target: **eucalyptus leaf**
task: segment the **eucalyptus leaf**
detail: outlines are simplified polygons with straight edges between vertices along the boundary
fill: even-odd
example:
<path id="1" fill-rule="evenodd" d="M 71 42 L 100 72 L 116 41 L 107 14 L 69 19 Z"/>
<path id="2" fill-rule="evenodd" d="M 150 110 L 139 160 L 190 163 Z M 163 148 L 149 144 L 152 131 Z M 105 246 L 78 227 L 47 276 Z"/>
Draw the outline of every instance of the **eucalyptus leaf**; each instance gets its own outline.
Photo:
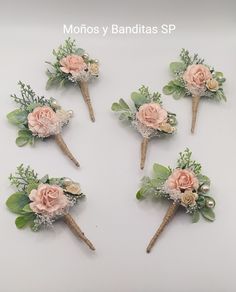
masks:
<path id="1" fill-rule="evenodd" d="M 130 110 L 128 109 L 130 109 L 128 105 L 124 100 L 124 99 L 121 98 L 119 101 L 120 106 L 124 109 Z"/>
<path id="2" fill-rule="evenodd" d="M 7 115 L 7 119 L 8 119 L 10 123 L 17 125 L 22 124 L 24 124 L 27 120 L 28 113 L 25 111 L 20 109 L 16 109 L 18 110 L 15 110 L 11 112 Z"/>
<path id="3" fill-rule="evenodd" d="M 122 111 L 123 110 L 122 106 L 118 103 L 113 103 L 111 108 L 113 112 L 114 111 Z"/>
<path id="4" fill-rule="evenodd" d="M 31 213 L 34 211 L 30 208 L 30 204 L 28 204 L 24 206 L 23 211 L 27 213 Z"/>
<path id="5" fill-rule="evenodd" d="M 33 213 L 29 213 L 24 215 L 23 215 L 16 218 L 15 223 L 17 227 L 18 228 L 20 229 L 25 227 L 25 226 L 30 224 L 30 226 L 33 222 L 35 218 L 35 214 Z"/>
<path id="6" fill-rule="evenodd" d="M 202 208 L 201 211 L 201 213 L 203 217 L 210 221 L 214 221 L 215 220 L 215 216 L 214 211 L 210 208 L 204 207 L 206 208 Z"/>
<path id="7" fill-rule="evenodd" d="M 153 167 L 154 177 L 157 179 L 161 179 L 159 180 L 164 181 L 169 177 L 170 173 L 170 170 L 166 167 L 159 164 L 154 164 Z"/>
<path id="8" fill-rule="evenodd" d="M 199 221 L 200 217 L 200 212 L 197 210 L 196 209 L 192 215 L 192 223 L 197 223 Z"/>
<path id="9" fill-rule="evenodd" d="M 143 199 L 143 194 L 142 196 L 141 188 L 136 194 L 136 198 L 139 200 Z"/>
<path id="10" fill-rule="evenodd" d="M 146 103 L 147 103 L 147 98 L 141 94 L 137 92 L 133 92 L 131 95 L 131 99 L 132 99 L 135 105 L 136 106 L 138 107 Z"/>
<path id="11" fill-rule="evenodd" d="M 30 201 L 29 197 L 23 192 L 16 192 L 10 196 L 6 202 L 6 204 L 10 211 L 17 214 L 21 214 L 23 213 L 22 209 L 23 209 L 25 205 L 27 205 Z"/>
<path id="12" fill-rule="evenodd" d="M 176 90 L 175 89 L 172 85 L 167 85 L 163 87 L 163 93 L 167 95 L 169 95 L 174 94 L 172 93 Z"/>
<path id="13" fill-rule="evenodd" d="M 16 138 L 16 142 L 17 146 L 21 147 L 29 143 L 30 139 L 28 136 L 20 136 Z"/>
<path id="14" fill-rule="evenodd" d="M 171 72 L 175 74 L 181 72 L 185 71 L 186 67 L 186 65 L 182 62 L 173 62 L 170 64 L 170 68 Z"/>

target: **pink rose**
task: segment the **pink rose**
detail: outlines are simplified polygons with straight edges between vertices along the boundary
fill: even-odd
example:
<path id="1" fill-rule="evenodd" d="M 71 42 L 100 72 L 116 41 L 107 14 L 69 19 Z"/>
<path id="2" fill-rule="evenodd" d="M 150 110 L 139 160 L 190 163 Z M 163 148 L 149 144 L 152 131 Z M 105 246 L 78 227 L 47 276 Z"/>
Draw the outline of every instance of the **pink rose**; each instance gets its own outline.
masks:
<path id="1" fill-rule="evenodd" d="M 40 107 L 36 107 L 33 111 L 33 112 L 28 115 L 28 126 L 31 132 L 36 135 L 43 138 L 48 137 L 51 135 L 59 134 L 60 130 L 60 122 L 56 114 L 52 109 L 52 108 L 47 106 L 44 106 Z"/>
<path id="2" fill-rule="evenodd" d="M 30 194 L 29 197 L 32 202 L 30 204 L 30 208 L 31 208 L 33 212 L 46 215 L 53 217 L 56 213 L 61 212 L 63 212 L 63 209 L 67 206 L 69 202 L 67 198 L 64 193 L 62 188 L 56 185 L 42 184 L 40 185 L 39 185 L 38 189 L 33 189 Z"/>
<path id="3" fill-rule="evenodd" d="M 87 69 L 87 66 L 82 57 L 77 55 L 69 55 L 60 60 L 60 63 L 62 67 L 60 67 L 61 71 L 68 74 L 69 72 L 72 76 L 76 75 L 80 72 L 85 69 Z"/>
<path id="4" fill-rule="evenodd" d="M 194 191 L 192 190 L 197 190 L 199 186 L 199 184 L 198 180 L 196 176 L 191 170 L 187 169 L 175 169 L 172 173 L 167 180 L 165 184 L 165 190 L 172 196 L 180 199 L 181 193 L 182 192 L 186 191 L 184 190 L 189 190 Z"/>
<path id="5" fill-rule="evenodd" d="M 187 69 L 183 75 L 183 78 L 189 91 L 194 95 L 198 96 L 202 96 L 206 90 L 206 82 L 210 79 L 212 79 L 212 75 L 209 69 L 205 65 L 199 64 L 195 64 L 187 67 Z"/>
<path id="6" fill-rule="evenodd" d="M 148 127 L 155 129 L 159 129 L 159 128 L 161 124 L 166 122 L 167 120 L 167 111 L 162 108 L 159 104 L 155 103 L 151 103 L 147 104 L 144 104 L 141 106 L 136 114 L 136 117 L 140 123 L 141 123 Z"/>

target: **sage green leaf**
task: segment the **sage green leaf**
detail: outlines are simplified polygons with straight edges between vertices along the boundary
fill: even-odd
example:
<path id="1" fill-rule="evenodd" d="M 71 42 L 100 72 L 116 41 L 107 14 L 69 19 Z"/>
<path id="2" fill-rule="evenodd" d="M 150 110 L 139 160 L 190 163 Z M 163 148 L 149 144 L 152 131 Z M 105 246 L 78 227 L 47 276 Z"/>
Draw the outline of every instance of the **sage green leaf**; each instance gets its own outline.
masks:
<path id="1" fill-rule="evenodd" d="M 27 129 L 23 129 L 18 131 L 18 136 L 21 136 L 30 137 L 31 139 L 32 133 L 30 130 Z"/>
<path id="2" fill-rule="evenodd" d="M 47 183 L 49 179 L 49 177 L 50 176 L 47 175 L 43 176 L 40 180 L 41 183 Z"/>
<path id="3" fill-rule="evenodd" d="M 136 106 L 138 107 L 142 105 L 147 102 L 147 98 L 139 93 L 138 92 L 134 92 L 131 94 L 131 98 Z"/>
<path id="4" fill-rule="evenodd" d="M 174 85 L 178 86 L 179 87 L 184 88 L 185 86 L 184 85 L 180 80 L 176 79 L 172 81 Z"/>
<path id="5" fill-rule="evenodd" d="M 223 73 L 221 72 L 215 71 L 214 74 L 215 79 L 216 78 L 220 78 L 220 79 L 224 77 Z"/>
<path id="6" fill-rule="evenodd" d="M 153 167 L 154 177 L 157 179 L 161 179 L 159 180 L 164 181 L 169 177 L 170 173 L 170 170 L 166 167 L 159 164 L 154 164 Z"/>
<path id="7" fill-rule="evenodd" d="M 163 93 L 167 95 L 169 95 L 174 94 L 172 93 L 176 90 L 175 89 L 172 85 L 167 85 L 163 87 Z"/>
<path id="8" fill-rule="evenodd" d="M 26 190 L 28 195 L 29 194 L 30 194 L 32 190 L 37 189 L 39 184 L 36 182 L 32 182 L 27 186 Z"/>
<path id="9" fill-rule="evenodd" d="M 34 211 L 30 208 L 30 204 L 27 204 L 27 206 L 26 204 L 22 210 L 27 213 L 31 213 Z"/>
<path id="10" fill-rule="evenodd" d="M 111 108 L 113 112 L 114 111 L 122 111 L 123 109 L 119 103 L 113 103 Z"/>
<path id="11" fill-rule="evenodd" d="M 18 110 L 15 110 L 11 112 L 7 115 L 7 119 L 8 119 L 10 123 L 17 125 L 22 124 L 24 124 L 27 120 L 28 113 L 25 111 L 20 109 L 16 109 Z"/>
<path id="12" fill-rule="evenodd" d="M 84 53 L 85 52 L 84 49 L 80 48 L 78 48 L 75 50 L 75 54 L 78 54 L 76 55 L 82 56 Z"/>
<path id="13" fill-rule="evenodd" d="M 197 205 L 199 208 L 203 208 L 205 205 L 205 197 L 201 195 L 199 195 L 197 201 L 196 200 Z"/>
<path id="14" fill-rule="evenodd" d="M 16 218 L 15 223 L 17 227 L 18 228 L 20 229 L 25 227 L 25 226 L 30 224 L 30 226 L 33 222 L 35 218 L 35 214 L 33 213 L 29 213 L 24 215 L 23 215 Z"/>
<path id="15" fill-rule="evenodd" d="M 201 213 L 203 217 L 210 221 L 214 221 L 215 220 L 215 216 L 214 211 L 210 208 L 204 207 L 206 208 L 202 208 L 201 211 Z"/>
<path id="16" fill-rule="evenodd" d="M 125 109 L 129 110 L 129 106 L 128 105 L 124 100 L 124 99 L 121 98 L 119 101 L 120 106 L 124 109 Z"/>
<path id="17" fill-rule="evenodd" d="M 29 140 L 30 140 L 28 136 L 20 136 L 16 138 L 16 142 L 17 146 L 21 147 L 27 144 L 28 142 L 29 144 Z"/>
<path id="18" fill-rule="evenodd" d="M 210 180 L 207 176 L 200 174 L 198 174 L 197 177 L 200 185 L 205 184 L 210 186 Z"/>
<path id="19" fill-rule="evenodd" d="M 199 221 L 200 217 L 200 212 L 197 210 L 196 209 L 192 215 L 192 223 L 197 223 Z"/>
<path id="20" fill-rule="evenodd" d="M 173 93 L 173 98 L 177 100 L 184 96 L 186 91 L 185 92 L 185 88 L 179 87 L 177 87 L 176 85 L 175 90 Z"/>
<path id="21" fill-rule="evenodd" d="M 6 202 L 6 204 L 10 211 L 17 214 L 21 214 L 23 213 L 22 209 L 23 209 L 25 205 L 27 205 L 30 201 L 27 195 L 23 192 L 16 192 L 10 196 Z"/>
<path id="22" fill-rule="evenodd" d="M 136 194 L 136 198 L 139 200 L 143 199 L 143 194 L 142 196 L 141 188 Z"/>
<path id="23" fill-rule="evenodd" d="M 176 73 L 185 71 L 186 67 L 186 65 L 182 62 L 172 62 L 170 65 L 170 69 L 172 73 L 176 74 Z"/>

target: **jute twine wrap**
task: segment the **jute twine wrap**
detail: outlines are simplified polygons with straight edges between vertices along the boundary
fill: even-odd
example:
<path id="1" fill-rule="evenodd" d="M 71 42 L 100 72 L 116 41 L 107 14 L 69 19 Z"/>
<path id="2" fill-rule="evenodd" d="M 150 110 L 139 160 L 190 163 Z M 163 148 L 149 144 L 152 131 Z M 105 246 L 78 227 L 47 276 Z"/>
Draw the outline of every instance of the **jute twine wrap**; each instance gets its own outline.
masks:
<path id="1" fill-rule="evenodd" d="M 192 96 L 192 121 L 191 132 L 194 133 L 196 123 L 198 108 L 200 100 L 200 96 Z"/>
<path id="2" fill-rule="evenodd" d="M 175 214 L 180 204 L 180 202 L 178 201 L 174 201 L 169 207 L 161 224 L 152 238 L 146 250 L 147 253 L 150 253 L 151 250 L 159 236 L 162 232 L 173 217 Z"/>
<path id="3" fill-rule="evenodd" d="M 79 84 L 81 92 L 85 102 L 87 105 L 92 122 L 95 122 L 95 118 L 93 109 L 89 93 L 88 86 L 88 82 L 86 81 L 80 81 Z"/>
<path id="4" fill-rule="evenodd" d="M 80 228 L 70 214 L 67 214 L 63 217 L 64 221 L 74 234 L 80 238 L 90 249 L 94 251 L 95 249 L 95 248 L 91 242 L 89 240 L 84 234 Z"/>
<path id="5" fill-rule="evenodd" d="M 54 136 L 55 138 L 55 140 L 57 144 L 65 155 L 71 159 L 74 164 L 78 167 L 80 166 L 79 162 L 77 160 L 72 154 L 64 141 L 61 134 L 58 134 Z"/>
<path id="6" fill-rule="evenodd" d="M 147 150 L 149 139 L 147 138 L 143 138 L 141 145 L 141 157 L 140 168 L 143 169 L 145 164 Z"/>

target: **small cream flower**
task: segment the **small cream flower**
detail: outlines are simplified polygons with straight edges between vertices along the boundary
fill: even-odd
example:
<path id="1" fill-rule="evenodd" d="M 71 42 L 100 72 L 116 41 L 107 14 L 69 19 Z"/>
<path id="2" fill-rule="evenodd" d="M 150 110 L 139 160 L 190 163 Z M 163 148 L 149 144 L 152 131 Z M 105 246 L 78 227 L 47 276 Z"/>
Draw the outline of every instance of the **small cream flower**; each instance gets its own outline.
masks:
<path id="1" fill-rule="evenodd" d="M 219 88 L 219 84 L 217 80 L 215 79 L 209 79 L 206 83 L 207 88 L 211 91 L 214 92 L 218 90 Z"/>
<path id="2" fill-rule="evenodd" d="M 79 184 L 77 183 L 72 183 L 68 185 L 67 185 L 65 189 L 67 193 L 68 192 L 71 193 L 73 195 L 80 195 L 81 193 L 81 189 Z"/>
<path id="3" fill-rule="evenodd" d="M 183 205 L 187 207 L 190 206 L 194 206 L 196 204 L 196 200 L 198 197 L 197 193 L 193 193 L 192 191 L 188 190 L 187 190 L 182 194 L 181 199 L 182 206 Z"/>
<path id="4" fill-rule="evenodd" d="M 99 73 L 99 65 L 96 63 L 90 63 L 89 68 L 90 73 L 93 75 L 98 75 Z"/>
<path id="5" fill-rule="evenodd" d="M 173 133 L 175 129 L 176 128 L 172 127 L 169 123 L 163 123 L 159 126 L 159 130 L 163 131 L 167 133 Z"/>

